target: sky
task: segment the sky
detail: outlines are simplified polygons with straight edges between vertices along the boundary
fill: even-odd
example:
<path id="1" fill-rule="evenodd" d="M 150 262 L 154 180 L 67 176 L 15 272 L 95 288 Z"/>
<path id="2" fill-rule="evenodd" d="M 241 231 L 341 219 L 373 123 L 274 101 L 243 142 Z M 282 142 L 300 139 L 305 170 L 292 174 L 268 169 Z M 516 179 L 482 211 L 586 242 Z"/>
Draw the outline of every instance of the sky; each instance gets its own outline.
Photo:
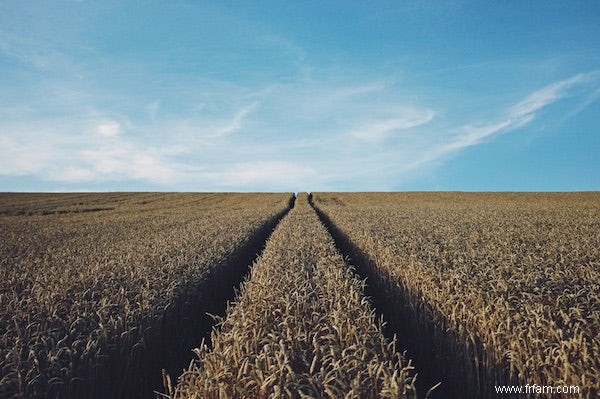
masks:
<path id="1" fill-rule="evenodd" d="M 401 191 L 424 190 L 488 191 L 545 191 L 600 190 L 600 3 L 596 1 L 305 1 L 65 1 L 0 0 L 0 191 Z"/>

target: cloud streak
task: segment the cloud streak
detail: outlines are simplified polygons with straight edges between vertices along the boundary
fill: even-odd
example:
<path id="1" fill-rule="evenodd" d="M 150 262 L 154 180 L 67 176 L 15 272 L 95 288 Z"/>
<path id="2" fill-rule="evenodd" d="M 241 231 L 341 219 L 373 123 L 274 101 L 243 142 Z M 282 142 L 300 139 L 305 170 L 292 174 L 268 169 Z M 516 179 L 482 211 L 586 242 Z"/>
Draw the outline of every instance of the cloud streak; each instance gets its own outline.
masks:
<path id="1" fill-rule="evenodd" d="M 353 136 L 359 139 L 370 141 L 379 141 L 389 137 L 395 133 L 427 124 L 434 118 L 434 111 L 429 109 L 420 109 L 416 110 L 412 109 L 410 110 L 404 110 L 400 112 L 401 116 L 372 122 L 364 126 L 352 133 Z"/>
<path id="2" fill-rule="evenodd" d="M 598 71 L 587 73 L 582 73 L 561 81 L 556 82 L 536 91 L 508 109 L 504 117 L 494 122 L 475 125 L 466 125 L 459 128 L 459 133 L 445 148 L 445 152 L 457 151 L 463 148 L 475 145 L 494 135 L 523 127 L 533 121 L 539 112 L 556 102 L 569 97 L 580 96 L 598 87 Z"/>
<path id="3" fill-rule="evenodd" d="M 221 127 L 216 129 L 215 133 L 211 136 L 216 137 L 220 137 L 227 136 L 234 133 L 238 131 L 242 128 L 242 124 L 247 115 L 251 112 L 259 105 L 255 103 L 248 106 L 242 108 L 235 113 L 231 120 Z"/>
<path id="4" fill-rule="evenodd" d="M 274 191 L 279 190 L 346 190 L 360 180 L 362 189 L 390 189 L 422 170 L 435 168 L 464 149 L 478 145 L 497 135 L 524 127 L 540 117 L 545 109 L 564 99 L 575 99 L 582 106 L 595 101 L 599 87 L 598 71 L 581 74 L 547 85 L 509 106 L 495 118 L 458 123 L 451 117 L 451 109 L 439 109 L 406 101 L 386 82 L 333 83 L 327 79 L 261 88 L 255 91 L 223 85 L 205 98 L 207 106 L 178 113 L 163 109 L 161 98 L 144 102 L 136 118 L 131 109 L 120 112 L 99 108 L 93 103 L 72 108 L 73 117 L 36 115 L 36 108 L 13 106 L 7 120 L 0 121 L 0 176 L 33 176 L 46 181 L 67 184 L 75 189 L 114 182 L 136 182 L 137 186 L 178 190 Z M 97 94 L 74 93 L 77 98 L 96 98 Z M 59 96 L 55 98 L 57 110 L 66 100 Z M 235 105 L 223 109 L 228 101 Z"/>
<path id="5" fill-rule="evenodd" d="M 532 93 L 506 110 L 504 115 L 495 120 L 485 122 L 464 124 L 448 129 L 451 133 L 441 140 L 435 140 L 433 136 L 427 146 L 420 146 L 417 156 L 401 165 L 397 170 L 404 174 L 424 168 L 438 165 L 449 157 L 458 153 L 464 149 L 478 145 L 495 136 L 501 134 L 521 128 L 529 124 L 537 118 L 539 113 L 554 103 L 566 98 L 577 97 L 583 98 L 583 105 L 590 105 L 589 94 L 597 90 L 599 85 L 599 74 L 597 70 L 589 73 L 581 73 L 569 78 L 548 85 Z M 583 107 L 579 106 L 577 111 L 581 111 Z M 575 116 L 572 112 L 570 116 Z"/>
<path id="6" fill-rule="evenodd" d="M 508 116 L 515 119 L 532 115 L 539 110 L 563 98 L 575 95 L 578 89 L 585 89 L 588 84 L 596 85 L 598 78 L 598 72 L 591 72 L 589 73 L 581 73 L 569 78 L 549 85 L 535 92 L 528 96 L 523 100 L 511 107 L 508 112 Z"/>

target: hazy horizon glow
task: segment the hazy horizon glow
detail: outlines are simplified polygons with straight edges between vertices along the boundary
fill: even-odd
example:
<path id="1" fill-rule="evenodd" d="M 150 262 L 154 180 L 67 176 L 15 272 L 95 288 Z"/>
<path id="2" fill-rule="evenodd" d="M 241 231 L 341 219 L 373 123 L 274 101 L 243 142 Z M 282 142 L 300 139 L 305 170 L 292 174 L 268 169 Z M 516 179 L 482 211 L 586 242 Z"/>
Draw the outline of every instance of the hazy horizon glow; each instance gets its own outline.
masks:
<path id="1" fill-rule="evenodd" d="M 5 2 L 0 4 L 0 191 L 362 191 L 383 190 L 542 191 L 600 190 L 600 3 L 594 1 L 500 2 L 441 1 L 437 2 L 273 2 L 229 2 L 227 6 L 195 1 L 150 2 L 114 1 L 61 1 L 51 2 Z"/>

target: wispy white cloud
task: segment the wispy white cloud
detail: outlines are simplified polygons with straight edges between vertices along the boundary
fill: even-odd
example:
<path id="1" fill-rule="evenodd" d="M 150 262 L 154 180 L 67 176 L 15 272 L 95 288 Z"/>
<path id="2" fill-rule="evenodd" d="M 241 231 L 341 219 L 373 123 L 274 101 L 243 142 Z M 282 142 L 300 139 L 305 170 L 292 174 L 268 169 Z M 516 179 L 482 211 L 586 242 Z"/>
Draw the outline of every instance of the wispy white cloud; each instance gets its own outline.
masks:
<path id="1" fill-rule="evenodd" d="M 227 136 L 236 132 L 241 129 L 244 118 L 257 107 L 258 103 L 254 103 L 238 110 L 233 116 L 230 120 L 220 127 L 216 128 L 213 134 L 210 134 L 210 136 L 219 137 Z"/>
<path id="2" fill-rule="evenodd" d="M 523 100 L 511 107 L 508 111 L 508 116 L 514 118 L 524 117 L 533 114 L 537 111 L 561 99 L 575 94 L 576 89 L 585 89 L 587 85 L 597 83 L 598 77 L 598 72 L 592 72 L 590 73 L 581 73 L 572 77 L 549 85 L 535 92 L 528 96 Z"/>
<path id="3" fill-rule="evenodd" d="M 122 143 L 117 147 L 104 147 L 97 149 L 84 150 L 80 152 L 82 163 L 88 167 L 78 169 L 82 171 L 87 171 L 87 177 L 102 180 L 125 180 L 130 179 L 147 181 L 161 183 L 176 183 L 179 177 L 179 172 L 172 166 L 163 161 L 158 151 L 145 149 L 137 149 Z M 55 176 L 63 180 L 71 174 Z"/>
<path id="4" fill-rule="evenodd" d="M 594 90 L 598 87 L 600 75 L 595 71 L 588 73 L 582 73 L 569 78 L 549 85 L 533 93 L 507 110 L 506 116 L 498 121 L 477 126 L 466 126 L 462 127 L 462 132 L 459 136 L 456 141 L 463 141 L 465 145 L 473 145 L 488 137 L 498 133 L 522 127 L 534 120 L 539 112 L 544 108 L 562 99 L 576 95 L 580 96 Z"/>
<path id="5" fill-rule="evenodd" d="M 523 127 L 532 122 L 543 109 L 562 99 L 577 96 L 581 97 L 586 105 L 590 105 L 589 94 L 598 90 L 600 74 L 597 70 L 589 73 L 581 73 L 572 77 L 551 84 L 534 92 L 507 109 L 504 115 L 495 120 L 485 122 L 464 124 L 450 129 L 450 134 L 438 141 L 433 140 L 430 144 L 420 152 L 421 155 L 403 164 L 402 171 L 407 172 L 421 168 L 429 164 L 436 164 L 449 156 L 469 147 L 475 146 L 496 135 Z"/>
<path id="6" fill-rule="evenodd" d="M 95 130 L 97 134 L 107 137 L 114 137 L 120 135 L 121 127 L 119 123 L 114 121 L 107 121 L 101 123 L 97 125 Z"/>
<path id="7" fill-rule="evenodd" d="M 55 151 L 44 144 L 44 135 L 37 135 L 31 139 L 27 138 L 16 138 L 4 132 L 0 132 L 0 175 L 10 175 L 15 176 L 34 175 L 42 173 L 46 167 L 52 163 L 55 158 Z"/>
<path id="8" fill-rule="evenodd" d="M 131 180 L 160 183 L 176 183 L 180 174 L 177 163 L 168 162 L 163 148 L 157 149 L 137 140 L 120 135 L 121 125 L 117 122 L 75 118 L 71 122 L 60 119 L 48 119 L 32 124 L 24 123 L 0 124 L 0 175 L 11 176 L 32 176 L 49 181 L 69 183 L 87 183 Z"/>
<path id="9" fill-rule="evenodd" d="M 273 187 L 274 190 L 287 190 L 296 191 L 300 188 L 308 188 L 316 184 L 320 185 L 322 178 L 314 167 L 291 161 L 277 161 L 263 160 L 265 161 L 243 162 L 235 163 L 228 165 L 224 165 L 216 171 L 208 171 L 200 174 L 200 178 L 203 183 L 210 187 L 216 187 L 221 190 L 225 189 L 228 190 L 252 190 L 258 187 Z"/>
<path id="10" fill-rule="evenodd" d="M 383 80 L 330 79 L 313 76 L 312 80 L 270 85 L 252 90 L 225 83 L 196 83 L 203 95 L 186 97 L 182 111 L 162 107 L 163 99 L 156 97 L 140 102 L 139 109 L 106 105 L 101 91 L 82 92 L 66 86 L 51 94 L 40 107 L 35 103 L 16 103 L 0 109 L 5 118 L 0 121 L 0 176 L 33 176 L 46 181 L 69 184 L 73 188 L 113 182 L 134 182 L 140 187 L 163 187 L 175 190 L 304 190 L 347 189 L 359 186 L 363 189 L 388 189 L 422 170 L 430 170 L 464 149 L 478 145 L 499 134 L 524 127 L 541 116 L 545 109 L 565 98 L 577 98 L 578 104 L 591 103 L 598 98 L 599 80 L 597 71 L 577 75 L 551 84 L 526 96 L 492 118 L 479 118 L 475 113 L 469 121 L 450 115 L 453 108 L 433 107 L 409 99 L 392 84 Z M 117 98 L 119 104 L 127 104 L 128 97 Z"/>
<path id="11" fill-rule="evenodd" d="M 429 123 L 434 118 L 434 111 L 430 109 L 406 109 L 399 112 L 401 116 L 392 118 L 374 121 L 360 128 L 352 133 L 353 136 L 360 139 L 377 141 L 385 138 L 396 132 L 413 128 Z"/>

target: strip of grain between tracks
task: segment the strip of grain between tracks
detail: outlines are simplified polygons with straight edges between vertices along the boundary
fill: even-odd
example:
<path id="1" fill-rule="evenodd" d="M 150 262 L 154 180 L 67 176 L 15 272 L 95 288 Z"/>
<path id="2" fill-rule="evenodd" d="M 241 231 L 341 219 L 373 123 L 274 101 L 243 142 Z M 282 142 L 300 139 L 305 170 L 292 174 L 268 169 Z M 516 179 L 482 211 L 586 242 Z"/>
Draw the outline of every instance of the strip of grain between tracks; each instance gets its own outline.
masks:
<path id="1" fill-rule="evenodd" d="M 432 387 L 441 382 L 443 383 L 430 393 L 430 398 L 444 397 L 448 398 L 459 397 L 461 383 L 456 384 L 457 380 L 448 381 L 442 372 L 436 365 L 433 354 L 406 345 L 407 337 L 423 335 L 424 331 L 417 331 L 415 326 L 402 321 L 411 319 L 405 315 L 400 315 L 396 313 L 397 306 L 393 302 L 402 296 L 398 294 L 389 297 L 387 287 L 383 286 L 383 281 L 377 274 L 368 257 L 355 245 L 351 242 L 327 215 L 314 204 L 311 193 L 309 197 L 309 202 L 332 237 L 338 250 L 355 269 L 355 271 L 362 279 L 366 279 L 365 294 L 370 299 L 373 308 L 379 317 L 383 318 L 385 324 L 383 332 L 387 339 L 397 338 L 397 352 L 406 352 L 406 357 L 413 360 L 419 376 L 416 381 L 417 392 L 424 394 Z M 430 351 L 435 345 L 429 345 Z"/>
<path id="2" fill-rule="evenodd" d="M 157 351 L 168 351 L 163 367 L 170 376 L 176 377 L 187 367 L 194 356 L 192 351 L 203 339 L 210 345 L 211 332 L 218 321 L 212 316 L 222 317 L 226 314 L 227 304 L 235 298 L 236 293 L 251 267 L 260 256 L 273 231 L 279 223 L 289 212 L 294 206 L 296 197 L 294 195 L 286 209 L 278 214 L 259 229 L 248 242 L 237 250 L 221 264 L 215 267 L 209 276 L 180 298 L 173 306 L 171 313 L 179 322 L 167 322 L 171 327 L 170 331 L 163 332 L 166 336 L 173 335 L 172 339 L 166 339 L 163 343 L 163 347 Z M 159 370 L 153 370 L 154 379 L 153 390 L 160 393 L 163 389 L 163 381 Z M 149 395 L 139 395 L 140 399 Z"/>

